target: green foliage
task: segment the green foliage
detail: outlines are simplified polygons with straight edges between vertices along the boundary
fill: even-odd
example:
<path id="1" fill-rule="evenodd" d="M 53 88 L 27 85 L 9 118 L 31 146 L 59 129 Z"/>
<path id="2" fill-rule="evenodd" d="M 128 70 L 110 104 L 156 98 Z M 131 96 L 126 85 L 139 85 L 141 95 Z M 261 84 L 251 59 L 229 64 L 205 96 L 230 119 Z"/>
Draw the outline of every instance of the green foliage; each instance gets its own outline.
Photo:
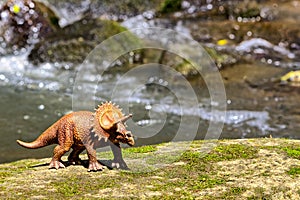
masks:
<path id="1" fill-rule="evenodd" d="M 160 11 L 162 13 L 169 13 L 179 11 L 181 8 L 181 1 L 183 0 L 165 0 L 162 4 Z"/>

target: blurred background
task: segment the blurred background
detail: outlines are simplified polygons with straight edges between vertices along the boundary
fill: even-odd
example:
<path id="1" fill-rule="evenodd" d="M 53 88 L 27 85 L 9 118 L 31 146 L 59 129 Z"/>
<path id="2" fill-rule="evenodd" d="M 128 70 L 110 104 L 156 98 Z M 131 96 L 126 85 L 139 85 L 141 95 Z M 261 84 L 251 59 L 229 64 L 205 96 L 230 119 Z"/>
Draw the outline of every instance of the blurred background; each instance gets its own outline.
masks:
<path id="1" fill-rule="evenodd" d="M 208 53 L 220 71 L 226 90 L 227 117 L 220 138 L 242 138 L 269 137 L 300 138 L 300 92 L 300 14 L 300 1 L 292 0 L 244 0 L 240 1 L 204 0 L 156 0 L 150 1 L 136 0 L 104 1 L 90 0 L 47 0 L 43 1 L 23 0 L 0 0 L 0 134 L 1 138 L 0 149 L 0 163 L 11 161 L 23 158 L 51 156 L 52 147 L 35 150 L 27 150 L 18 146 L 14 140 L 19 139 L 32 141 L 48 127 L 66 113 L 72 111 L 72 93 L 77 70 L 90 51 L 107 38 L 121 32 L 135 28 L 159 27 L 173 29 L 200 43 Z M 211 118 L 210 111 L 216 105 L 210 101 L 210 96 L 204 81 L 198 71 L 186 60 L 177 55 L 157 49 L 141 49 L 121 56 L 115 60 L 100 78 L 102 82 L 95 85 L 95 80 L 99 78 L 96 68 L 86 71 L 89 75 L 83 83 L 88 88 L 98 88 L 93 100 L 99 103 L 110 99 L 110 92 L 122 75 L 137 66 L 149 63 L 159 63 L 172 67 L 183 75 L 196 90 L 199 104 L 181 107 L 172 92 L 166 86 L 171 83 L 155 76 L 150 76 L 145 86 L 132 93 L 131 99 L 118 98 L 118 104 L 129 103 L 129 111 L 134 114 L 133 122 L 141 127 L 154 126 L 163 127 L 155 136 L 137 139 L 137 145 L 166 142 L 172 140 L 183 115 L 192 119 L 199 119 L 200 123 L 195 139 L 204 139 Z M 165 108 L 166 121 L 160 121 L 161 107 Z M 189 125 L 185 124 L 186 132 L 189 135 Z M 128 82 L 135 81 L 130 77 L 126 77 Z M 188 108 L 196 105 L 196 111 Z M 138 39 L 139 35 L 133 35 Z"/>

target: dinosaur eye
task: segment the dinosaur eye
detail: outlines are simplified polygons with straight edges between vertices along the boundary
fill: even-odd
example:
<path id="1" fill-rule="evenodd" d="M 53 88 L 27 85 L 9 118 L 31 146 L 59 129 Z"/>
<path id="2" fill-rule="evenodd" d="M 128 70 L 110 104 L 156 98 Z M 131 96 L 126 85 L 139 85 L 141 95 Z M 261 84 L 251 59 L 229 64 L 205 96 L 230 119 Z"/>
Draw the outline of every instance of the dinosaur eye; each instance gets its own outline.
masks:
<path id="1" fill-rule="evenodd" d="M 126 137 L 132 137 L 132 136 L 131 132 L 127 132 L 126 135 Z"/>

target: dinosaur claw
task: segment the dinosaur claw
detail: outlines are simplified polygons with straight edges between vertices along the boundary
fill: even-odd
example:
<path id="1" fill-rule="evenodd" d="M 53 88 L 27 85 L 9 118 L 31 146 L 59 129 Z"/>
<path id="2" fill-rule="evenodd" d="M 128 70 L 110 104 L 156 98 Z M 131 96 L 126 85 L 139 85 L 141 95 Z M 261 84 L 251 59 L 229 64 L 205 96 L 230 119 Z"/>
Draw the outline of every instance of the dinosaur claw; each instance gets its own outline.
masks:
<path id="1" fill-rule="evenodd" d="M 89 163 L 88 172 L 95 171 L 93 172 L 99 171 L 101 171 L 106 168 L 98 162 L 92 162 L 90 164 Z"/>
<path id="2" fill-rule="evenodd" d="M 49 169 L 56 168 L 54 169 L 65 168 L 64 164 L 59 161 L 51 161 L 49 165 Z"/>
<path id="3" fill-rule="evenodd" d="M 125 170 L 129 170 L 129 169 L 126 163 L 124 162 L 126 161 L 121 160 L 123 161 L 113 161 L 112 164 L 112 168 L 121 169 Z"/>

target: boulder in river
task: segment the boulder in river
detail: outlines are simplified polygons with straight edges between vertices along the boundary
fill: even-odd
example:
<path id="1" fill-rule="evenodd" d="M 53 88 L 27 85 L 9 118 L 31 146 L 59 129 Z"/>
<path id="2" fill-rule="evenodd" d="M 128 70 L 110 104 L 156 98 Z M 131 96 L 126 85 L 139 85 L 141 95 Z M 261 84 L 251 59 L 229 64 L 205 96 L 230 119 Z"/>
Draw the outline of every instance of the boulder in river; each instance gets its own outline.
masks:
<path id="1" fill-rule="evenodd" d="M 43 3 L 38 1 L 28 0 L 8 0 L 0 9 L 0 55 L 3 55 L 11 53 L 17 54 L 21 48 L 27 48 L 38 41 L 38 39 L 46 37 L 50 34 L 54 32 L 59 28 L 58 23 L 58 18 L 52 9 L 47 6 Z"/>

